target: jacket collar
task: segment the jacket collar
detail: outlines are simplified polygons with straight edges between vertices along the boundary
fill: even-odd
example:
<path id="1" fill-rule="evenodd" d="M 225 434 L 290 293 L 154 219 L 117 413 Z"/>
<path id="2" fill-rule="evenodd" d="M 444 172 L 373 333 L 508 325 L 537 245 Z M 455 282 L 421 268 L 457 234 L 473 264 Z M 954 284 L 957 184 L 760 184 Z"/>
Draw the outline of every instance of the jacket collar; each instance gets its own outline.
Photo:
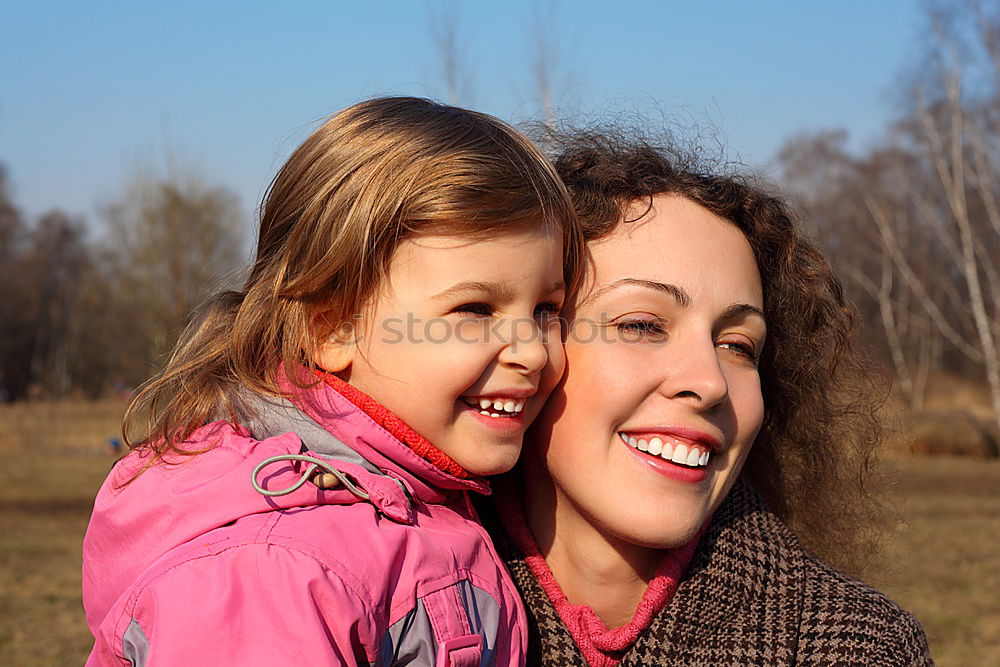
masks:
<path id="1" fill-rule="evenodd" d="M 427 503 L 441 503 L 446 501 L 452 491 L 474 491 L 485 494 L 491 493 L 486 480 L 460 478 L 446 472 L 421 456 L 358 406 L 327 383 L 318 381 L 303 368 L 296 369 L 298 383 L 292 382 L 284 371 L 279 376 L 279 389 L 291 397 L 291 402 L 322 429 L 376 470 L 400 480 L 414 496 Z M 297 385 L 307 385 L 304 389 Z"/>

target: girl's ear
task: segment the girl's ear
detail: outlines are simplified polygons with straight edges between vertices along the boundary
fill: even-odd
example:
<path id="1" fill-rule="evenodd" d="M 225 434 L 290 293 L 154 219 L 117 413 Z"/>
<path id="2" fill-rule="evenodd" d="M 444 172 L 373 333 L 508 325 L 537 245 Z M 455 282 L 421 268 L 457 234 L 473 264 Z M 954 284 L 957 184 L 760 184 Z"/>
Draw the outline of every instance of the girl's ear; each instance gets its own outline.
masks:
<path id="1" fill-rule="evenodd" d="M 344 341 L 336 335 L 332 335 L 317 345 L 314 362 L 325 371 L 332 373 L 340 373 L 348 369 L 353 362 L 357 349 L 357 342 L 353 340 Z"/>
<path id="2" fill-rule="evenodd" d="M 313 353 L 313 362 L 325 371 L 332 373 L 340 373 L 348 370 L 355 359 L 360 341 L 359 333 L 352 323 L 343 323 L 339 326 L 333 327 L 328 324 L 321 328 L 329 333 L 322 334 L 315 346 Z"/>

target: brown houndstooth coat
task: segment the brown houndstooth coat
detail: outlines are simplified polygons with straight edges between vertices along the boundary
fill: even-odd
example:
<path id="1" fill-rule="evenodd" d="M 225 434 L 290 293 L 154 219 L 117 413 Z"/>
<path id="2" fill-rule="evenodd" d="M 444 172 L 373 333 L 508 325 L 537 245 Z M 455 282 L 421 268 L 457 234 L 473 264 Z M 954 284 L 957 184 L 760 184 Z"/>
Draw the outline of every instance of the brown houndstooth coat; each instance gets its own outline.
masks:
<path id="1" fill-rule="evenodd" d="M 924 632 L 916 620 L 879 592 L 830 568 L 804 552 L 793 534 L 765 505 L 748 483 L 740 479 L 714 516 L 673 599 L 622 658 L 621 667 L 648 665 L 932 665 Z M 587 664 L 515 545 L 488 504 L 482 503 L 482 517 L 526 604 L 530 619 L 528 665 L 568 667 Z"/>

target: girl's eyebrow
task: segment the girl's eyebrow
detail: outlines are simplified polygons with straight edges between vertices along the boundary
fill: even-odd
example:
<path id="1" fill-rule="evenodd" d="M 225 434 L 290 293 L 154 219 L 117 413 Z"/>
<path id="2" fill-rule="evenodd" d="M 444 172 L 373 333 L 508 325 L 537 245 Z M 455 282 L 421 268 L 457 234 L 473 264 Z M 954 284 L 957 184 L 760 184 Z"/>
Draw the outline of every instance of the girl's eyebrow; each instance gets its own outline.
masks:
<path id="1" fill-rule="evenodd" d="M 432 299 L 442 301 L 467 294 L 473 293 L 480 294 L 485 293 L 502 299 L 507 298 L 511 298 L 515 291 L 512 285 L 506 281 L 462 281 L 452 286 L 433 296 Z"/>
<path id="2" fill-rule="evenodd" d="M 435 301 L 443 301 L 469 294 L 481 294 L 485 293 L 499 300 L 512 300 L 516 294 L 516 288 L 508 281 L 462 281 L 431 297 Z M 552 284 L 548 292 L 550 294 L 565 291 L 565 284 L 561 280 Z"/>

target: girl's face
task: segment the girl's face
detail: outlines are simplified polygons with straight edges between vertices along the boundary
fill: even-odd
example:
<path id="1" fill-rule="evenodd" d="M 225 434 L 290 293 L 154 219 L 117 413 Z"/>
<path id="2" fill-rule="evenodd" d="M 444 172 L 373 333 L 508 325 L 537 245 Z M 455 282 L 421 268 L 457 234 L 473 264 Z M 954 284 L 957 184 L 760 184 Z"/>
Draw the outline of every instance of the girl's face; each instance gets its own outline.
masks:
<path id="1" fill-rule="evenodd" d="M 382 404 L 470 473 L 484 476 L 510 470 L 519 456 L 525 428 L 533 420 L 565 369 L 558 317 L 565 295 L 561 233 L 554 225 L 540 225 L 538 230 L 502 234 L 478 241 L 448 236 L 420 236 L 403 241 L 393 256 L 385 285 L 364 314 L 358 329 L 361 338 L 354 347 L 330 341 L 316 360 Z"/>
<path id="2" fill-rule="evenodd" d="M 587 284 L 575 310 L 566 346 L 567 374 L 533 428 L 525 473 L 529 515 L 548 511 L 548 520 L 581 527 L 633 545 L 663 549 L 687 543 L 716 509 L 739 474 L 763 419 L 763 403 L 756 360 L 766 337 L 761 283 L 752 250 L 736 226 L 681 196 L 655 196 L 652 209 L 641 220 L 620 225 L 612 235 L 590 244 L 591 262 Z"/>

